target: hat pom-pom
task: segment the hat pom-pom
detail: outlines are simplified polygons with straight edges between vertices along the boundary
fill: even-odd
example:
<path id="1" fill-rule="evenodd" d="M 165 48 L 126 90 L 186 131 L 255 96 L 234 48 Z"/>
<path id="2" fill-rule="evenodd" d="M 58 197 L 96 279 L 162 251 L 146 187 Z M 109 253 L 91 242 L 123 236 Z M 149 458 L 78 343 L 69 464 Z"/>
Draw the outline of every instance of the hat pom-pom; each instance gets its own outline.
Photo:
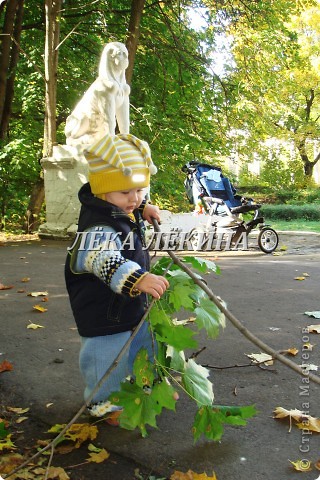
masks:
<path id="1" fill-rule="evenodd" d="M 131 176 L 132 174 L 132 169 L 129 167 L 125 167 L 122 169 L 122 173 L 126 176 Z"/>
<path id="2" fill-rule="evenodd" d="M 153 163 L 149 165 L 149 170 L 151 175 L 156 174 L 157 172 L 157 168 Z"/>

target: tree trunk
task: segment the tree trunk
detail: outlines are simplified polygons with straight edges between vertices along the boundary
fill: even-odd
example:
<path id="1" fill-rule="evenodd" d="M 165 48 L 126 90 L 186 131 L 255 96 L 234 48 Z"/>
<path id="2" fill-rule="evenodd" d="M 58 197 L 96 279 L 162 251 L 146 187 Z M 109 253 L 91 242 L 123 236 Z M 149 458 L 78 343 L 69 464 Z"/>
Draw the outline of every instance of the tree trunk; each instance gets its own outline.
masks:
<path id="1" fill-rule="evenodd" d="M 143 10 L 145 4 L 145 0 L 132 0 L 131 8 L 131 12 L 128 30 L 128 36 L 126 44 L 128 50 L 129 60 L 129 65 L 126 71 L 126 79 L 128 84 L 130 85 L 132 81 L 135 56 L 139 40 L 140 32 L 140 26 Z"/>
<path id="2" fill-rule="evenodd" d="M 12 38 L 14 29 L 16 12 L 18 4 L 18 0 L 10 0 L 7 4 L 5 15 L 4 24 L 2 32 L 2 38 L 0 56 L 0 123 L 2 123 L 2 119 L 4 110 L 6 95 L 7 81 L 9 69 L 11 52 Z"/>
<path id="3" fill-rule="evenodd" d="M 45 109 L 44 132 L 44 141 L 43 156 L 47 157 L 52 155 L 53 146 L 56 141 L 56 103 L 57 81 L 58 53 L 57 47 L 59 42 L 59 18 L 61 7 L 61 0 L 45 0 L 46 20 L 45 60 Z"/>
<path id="4" fill-rule="evenodd" d="M 296 144 L 301 159 L 303 163 L 304 168 L 304 172 L 307 180 L 309 181 L 312 179 L 313 173 L 313 169 L 315 165 L 318 162 L 319 158 L 319 154 L 317 157 L 314 161 L 310 161 L 309 158 L 306 148 L 306 139 L 302 139 L 297 143 Z"/>
<path id="5" fill-rule="evenodd" d="M 46 22 L 45 55 L 45 105 L 44 128 L 44 136 L 43 157 L 50 157 L 53 151 L 53 147 L 56 142 L 56 102 L 57 80 L 58 53 L 59 33 L 59 19 L 62 0 L 45 0 Z M 28 230 L 33 231 L 38 229 L 40 222 L 40 213 L 45 196 L 44 187 L 44 181 L 41 175 L 33 188 L 28 209 L 29 216 L 28 223 Z"/>
<path id="6" fill-rule="evenodd" d="M 28 208 L 27 212 L 27 216 L 25 225 L 25 229 L 26 233 L 31 233 L 37 230 L 39 226 L 40 222 L 40 214 L 44 200 L 45 196 L 44 185 L 43 177 L 39 177 L 37 181 L 33 186 Z M 32 207 L 32 210 L 29 208 Z"/>
<path id="7" fill-rule="evenodd" d="M 10 119 L 11 115 L 12 107 L 12 103 L 14 95 L 14 84 L 16 71 L 16 67 L 18 62 L 19 54 L 19 47 L 21 34 L 23 15 L 23 8 L 24 0 L 18 0 L 18 4 L 16 10 L 15 24 L 14 26 L 13 37 L 14 41 L 12 42 L 10 59 L 6 84 L 5 96 L 2 115 L 0 125 L 0 139 L 5 139 L 8 133 Z"/>

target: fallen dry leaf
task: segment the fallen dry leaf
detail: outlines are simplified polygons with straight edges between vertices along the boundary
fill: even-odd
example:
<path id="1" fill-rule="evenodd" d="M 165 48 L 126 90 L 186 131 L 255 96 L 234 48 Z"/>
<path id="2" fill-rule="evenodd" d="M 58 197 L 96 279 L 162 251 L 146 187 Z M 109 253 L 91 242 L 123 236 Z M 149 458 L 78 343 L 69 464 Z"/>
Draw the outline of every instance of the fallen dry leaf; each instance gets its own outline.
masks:
<path id="1" fill-rule="evenodd" d="M 217 478 L 214 472 L 213 471 L 213 476 L 208 477 L 206 473 L 198 474 L 192 471 L 193 470 L 187 470 L 189 471 L 185 473 L 180 471 L 176 471 L 171 475 L 170 480 L 217 480 Z"/>
<path id="2" fill-rule="evenodd" d="M 284 351 L 283 353 L 287 353 L 293 356 L 296 356 L 299 351 L 297 348 L 293 347 L 291 348 L 290 348 Z"/>
<path id="3" fill-rule="evenodd" d="M 293 466 L 296 471 L 304 472 L 311 471 L 312 469 L 311 462 L 307 460 L 298 460 L 295 462 L 289 460 L 290 462 Z"/>
<path id="4" fill-rule="evenodd" d="M 308 332 L 311 333 L 320 333 L 320 324 L 316 324 L 318 325 L 310 325 L 306 328 L 308 328 Z"/>
<path id="5" fill-rule="evenodd" d="M 42 291 L 44 292 L 30 292 L 26 295 L 33 297 L 43 296 L 47 296 L 48 294 L 48 292 L 46 291 Z"/>
<path id="6" fill-rule="evenodd" d="M 306 280 L 304 279 L 307 277 L 301 276 L 297 276 L 299 277 L 295 277 L 294 279 L 300 281 Z"/>
<path id="7" fill-rule="evenodd" d="M 13 370 L 13 366 L 9 361 L 5 360 L 0 363 L 0 373 L 7 371 L 9 371 Z"/>
<path id="8" fill-rule="evenodd" d="M 277 407 L 274 411 L 275 415 L 274 418 L 278 419 L 289 418 L 291 425 L 291 419 L 293 419 L 297 422 L 296 425 L 299 429 L 308 430 L 320 433 L 320 419 L 309 415 L 306 415 L 301 411 L 297 409 L 289 410 L 285 409 L 281 407 Z"/>
<path id="9" fill-rule="evenodd" d="M 5 284 L 0 283 L 0 290 L 8 290 L 14 288 L 14 287 L 13 285 L 9 286 L 3 285 Z"/>
<path id="10" fill-rule="evenodd" d="M 33 330 L 41 328 L 45 328 L 44 326 L 30 322 L 27 326 L 27 329 L 33 329 Z"/>
<path id="11" fill-rule="evenodd" d="M 259 353 L 257 354 L 246 354 L 247 357 L 251 359 L 254 363 L 262 363 L 267 366 L 269 365 L 273 365 L 274 362 L 272 356 L 268 354 L 264 353 Z"/>
<path id="12" fill-rule="evenodd" d="M 87 460 L 88 462 L 101 463 L 107 459 L 109 458 L 110 454 L 105 449 L 101 449 L 100 452 L 93 452 L 89 453 L 89 458 L 87 458 Z"/>
<path id="13" fill-rule="evenodd" d="M 75 448 L 79 448 L 84 441 L 90 440 L 94 440 L 98 433 L 98 429 L 95 425 L 91 425 L 88 423 L 84 423 L 80 424 L 73 424 L 67 431 L 64 435 L 64 440 L 75 442 Z M 47 432 L 52 433 L 59 433 L 66 425 L 56 424 Z"/>
<path id="14" fill-rule="evenodd" d="M 29 417 L 18 417 L 16 421 L 17 424 L 19 424 L 27 420 L 28 420 Z"/>
<path id="15" fill-rule="evenodd" d="M 1 455 L 0 460 L 0 473 L 3 474 L 7 474 L 9 473 L 17 467 L 22 464 L 25 459 L 24 458 L 21 454 L 15 453 L 10 453 L 12 454 L 5 455 Z"/>
<path id="16" fill-rule="evenodd" d="M 36 304 L 38 305 L 34 305 L 33 308 L 33 309 L 42 313 L 46 312 L 48 309 L 45 308 L 40 305 Z"/>
<path id="17" fill-rule="evenodd" d="M 316 371 L 318 370 L 318 366 L 313 364 L 301 364 L 300 367 L 306 371 Z"/>
<path id="18" fill-rule="evenodd" d="M 21 279 L 21 282 L 26 283 L 30 281 L 30 278 L 29 277 L 25 277 Z M 23 258 L 25 258 L 24 256 Z"/>
<path id="19" fill-rule="evenodd" d="M 29 411 L 30 409 L 29 407 L 25 408 L 17 407 L 12 407 L 8 406 L 7 405 L 6 410 L 17 414 L 23 414 Z"/>
<path id="20" fill-rule="evenodd" d="M 304 312 L 304 314 L 315 318 L 319 318 L 320 320 L 320 311 L 307 311 L 309 312 Z"/>
<path id="21" fill-rule="evenodd" d="M 47 478 L 49 480 L 69 480 L 70 478 L 66 472 L 62 467 L 56 467 L 50 466 L 48 470 L 44 468 L 40 467 L 32 470 L 33 473 L 34 471 L 34 474 L 39 475 L 43 478 Z M 34 475 L 33 477 L 30 478 L 34 478 Z"/>

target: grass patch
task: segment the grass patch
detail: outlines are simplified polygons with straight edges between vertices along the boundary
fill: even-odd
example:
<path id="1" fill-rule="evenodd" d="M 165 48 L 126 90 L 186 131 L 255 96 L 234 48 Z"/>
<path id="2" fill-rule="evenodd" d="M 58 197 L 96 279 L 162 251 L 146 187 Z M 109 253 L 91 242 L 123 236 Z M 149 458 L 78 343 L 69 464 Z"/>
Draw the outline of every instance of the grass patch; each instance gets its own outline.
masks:
<path id="1" fill-rule="evenodd" d="M 273 228 L 278 231 L 304 231 L 320 233 L 320 221 L 309 221 L 301 219 L 293 220 L 292 221 L 276 220 L 269 221 L 266 218 L 266 223 L 268 224 L 270 223 Z"/>

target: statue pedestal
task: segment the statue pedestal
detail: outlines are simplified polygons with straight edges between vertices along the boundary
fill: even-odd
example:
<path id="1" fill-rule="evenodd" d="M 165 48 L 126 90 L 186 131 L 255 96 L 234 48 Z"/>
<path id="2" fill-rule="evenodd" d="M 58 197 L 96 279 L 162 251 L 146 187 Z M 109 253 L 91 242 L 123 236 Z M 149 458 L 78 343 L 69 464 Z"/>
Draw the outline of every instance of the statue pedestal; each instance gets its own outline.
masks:
<path id="1" fill-rule="evenodd" d="M 42 159 L 41 163 L 44 171 L 45 200 L 46 204 L 46 223 L 40 226 L 38 235 L 42 238 L 66 239 L 72 237 L 75 233 L 77 228 L 77 224 L 80 208 L 80 203 L 78 199 L 78 192 L 81 186 L 87 182 L 88 165 L 82 153 L 84 145 L 80 148 L 64 145 L 59 145 L 54 147 L 52 157 Z"/>

